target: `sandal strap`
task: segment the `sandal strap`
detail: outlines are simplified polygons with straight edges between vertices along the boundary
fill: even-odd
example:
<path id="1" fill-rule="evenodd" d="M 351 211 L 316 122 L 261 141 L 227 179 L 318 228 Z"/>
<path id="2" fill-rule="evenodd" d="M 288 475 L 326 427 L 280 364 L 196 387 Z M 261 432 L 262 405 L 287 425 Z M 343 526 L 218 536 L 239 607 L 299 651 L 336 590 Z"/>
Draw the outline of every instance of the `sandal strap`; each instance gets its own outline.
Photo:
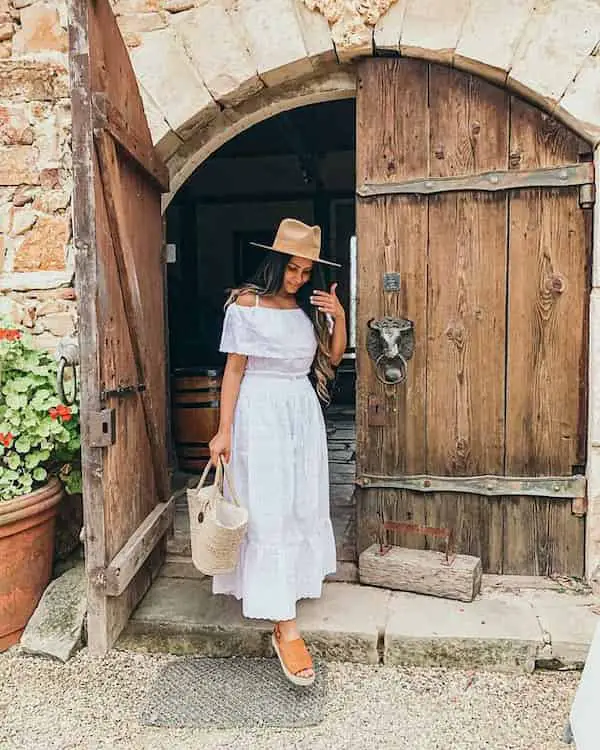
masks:
<path id="1" fill-rule="evenodd" d="M 300 638 L 289 641 L 284 641 L 278 637 L 278 644 L 281 655 L 289 672 L 295 675 L 302 671 L 313 668 L 313 661 L 306 647 L 304 640 Z"/>

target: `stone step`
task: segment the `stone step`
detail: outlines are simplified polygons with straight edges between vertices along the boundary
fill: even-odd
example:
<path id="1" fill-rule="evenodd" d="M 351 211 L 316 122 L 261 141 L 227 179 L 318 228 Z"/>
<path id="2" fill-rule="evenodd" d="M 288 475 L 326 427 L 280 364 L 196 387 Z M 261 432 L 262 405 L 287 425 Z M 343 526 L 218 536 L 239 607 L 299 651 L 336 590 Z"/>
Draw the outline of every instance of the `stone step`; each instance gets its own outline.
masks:
<path id="1" fill-rule="evenodd" d="M 485 580 L 481 595 L 472 604 L 346 583 L 324 583 L 322 599 L 301 601 L 298 606 L 298 623 L 314 654 L 327 660 L 387 664 L 532 671 L 535 665 L 581 668 L 599 618 L 595 613 L 595 601 L 591 595 L 558 589 L 550 584 L 543 589 L 536 578 L 533 587 L 523 588 L 527 581 L 521 576 L 517 584 L 504 577 Z M 262 656 L 271 654 L 269 622 L 243 619 L 240 604 L 234 598 L 211 594 L 211 579 L 173 578 L 160 576 L 132 616 L 116 648 L 153 652 L 215 656 Z"/>

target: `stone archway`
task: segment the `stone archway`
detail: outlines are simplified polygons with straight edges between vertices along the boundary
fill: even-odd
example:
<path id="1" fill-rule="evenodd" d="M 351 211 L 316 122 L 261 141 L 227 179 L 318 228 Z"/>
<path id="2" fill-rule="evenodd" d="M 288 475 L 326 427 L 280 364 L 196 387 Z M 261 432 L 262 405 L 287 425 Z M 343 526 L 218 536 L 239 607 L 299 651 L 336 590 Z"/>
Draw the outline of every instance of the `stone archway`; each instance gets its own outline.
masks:
<path id="1" fill-rule="evenodd" d="M 299 0 L 208 0 L 199 6 L 192 0 L 167 0 L 159 11 L 156 0 L 118 0 L 115 5 L 141 88 L 153 138 L 170 171 L 173 191 L 177 190 L 200 163 L 227 140 L 264 118 L 299 105 L 354 95 L 353 59 L 374 54 L 398 54 L 430 60 L 469 71 L 511 90 L 568 125 L 595 148 L 596 175 L 600 164 L 600 101 L 595 93 L 600 87 L 600 7 L 592 0 L 558 0 L 552 3 L 536 3 L 532 0 L 510 0 L 502 5 L 490 0 L 447 2 L 443 0 Z M 600 586 L 600 268 L 594 262 L 590 309 L 590 366 L 589 379 L 587 575 Z M 600 209 L 595 205 L 595 258 L 600 248 Z"/>

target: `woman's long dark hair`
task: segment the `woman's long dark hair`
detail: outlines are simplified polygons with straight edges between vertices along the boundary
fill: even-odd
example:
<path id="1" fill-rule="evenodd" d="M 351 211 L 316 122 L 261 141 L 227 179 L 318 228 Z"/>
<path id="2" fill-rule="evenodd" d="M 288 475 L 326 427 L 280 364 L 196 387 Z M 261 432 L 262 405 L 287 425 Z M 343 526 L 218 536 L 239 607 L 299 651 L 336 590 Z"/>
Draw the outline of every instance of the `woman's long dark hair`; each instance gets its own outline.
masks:
<path id="1" fill-rule="evenodd" d="M 324 404 L 328 404 L 330 400 L 328 385 L 335 375 L 330 358 L 330 342 L 331 338 L 325 316 L 310 303 L 310 296 L 313 288 L 312 277 L 310 281 L 301 287 L 296 296 L 298 304 L 312 322 L 317 338 L 318 345 L 312 367 L 317 395 Z M 225 307 L 236 301 L 238 297 L 246 293 L 254 293 L 260 297 L 274 295 L 278 293 L 282 287 L 286 268 L 291 256 L 274 251 L 266 251 L 266 256 L 250 279 L 239 287 L 231 291 Z M 313 268 L 313 274 L 317 270 Z"/>

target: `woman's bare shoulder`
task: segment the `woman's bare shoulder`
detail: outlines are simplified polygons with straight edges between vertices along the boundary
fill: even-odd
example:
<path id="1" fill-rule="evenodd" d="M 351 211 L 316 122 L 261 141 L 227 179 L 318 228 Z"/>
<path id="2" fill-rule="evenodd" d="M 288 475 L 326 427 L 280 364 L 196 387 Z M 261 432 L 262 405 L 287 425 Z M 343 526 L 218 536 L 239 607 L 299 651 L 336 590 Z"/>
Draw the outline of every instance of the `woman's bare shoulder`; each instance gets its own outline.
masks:
<path id="1" fill-rule="evenodd" d="M 256 293 L 251 291 L 244 291 L 235 299 L 235 304 L 242 307 L 253 307 L 256 303 Z"/>

